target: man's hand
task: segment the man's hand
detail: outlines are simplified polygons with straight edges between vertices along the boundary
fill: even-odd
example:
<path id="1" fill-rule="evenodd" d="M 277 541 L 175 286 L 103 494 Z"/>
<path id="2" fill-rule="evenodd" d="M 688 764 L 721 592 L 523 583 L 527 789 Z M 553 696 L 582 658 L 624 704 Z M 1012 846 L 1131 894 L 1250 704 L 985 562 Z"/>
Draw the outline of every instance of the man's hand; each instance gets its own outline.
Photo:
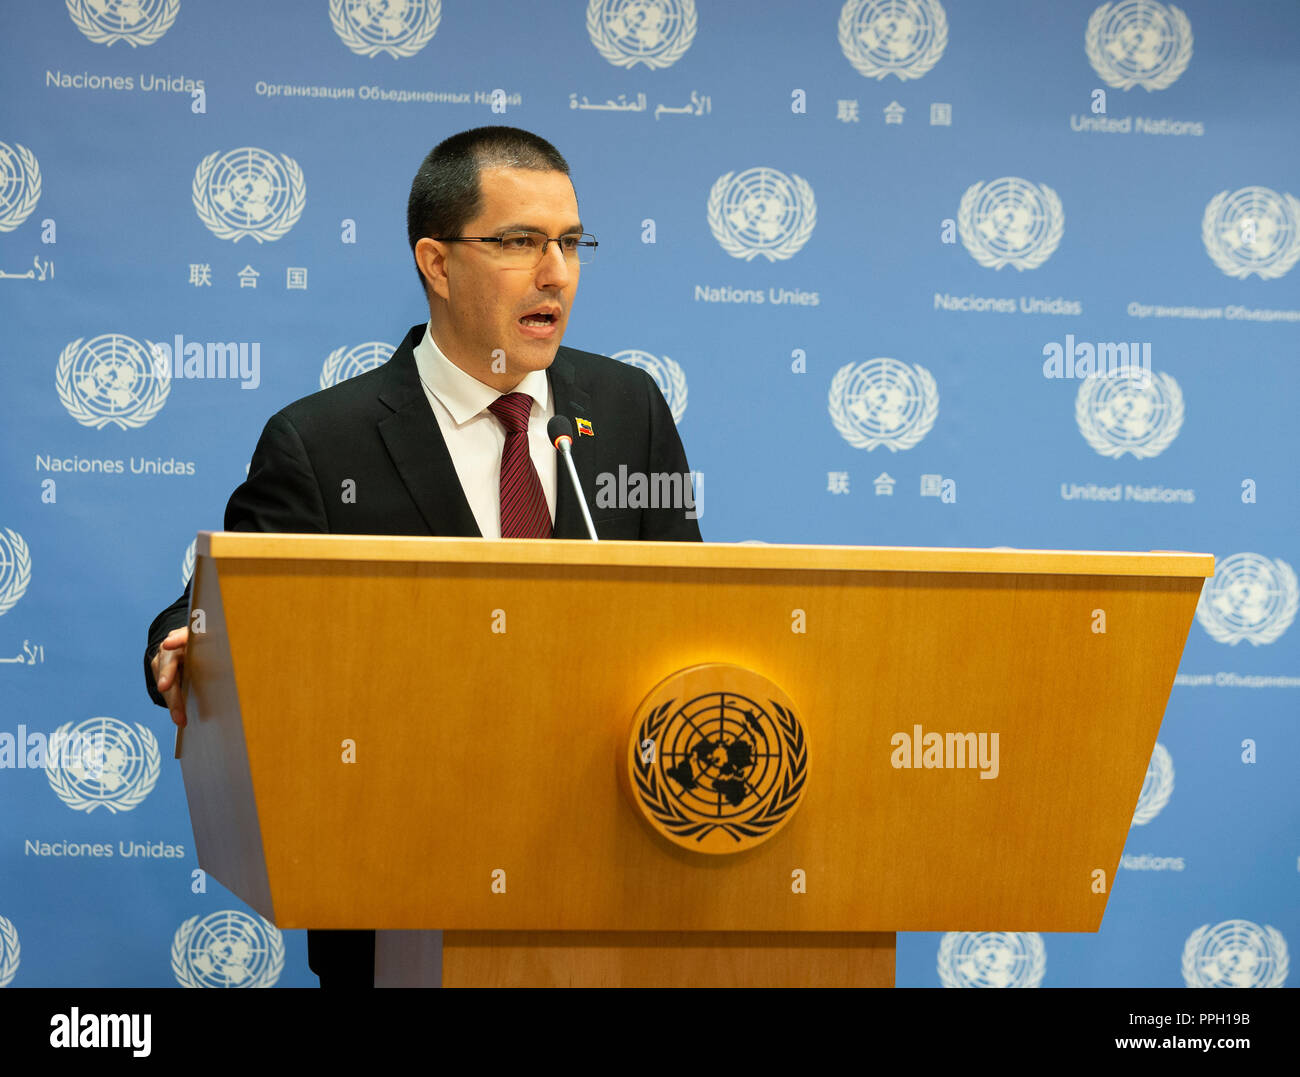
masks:
<path id="1" fill-rule="evenodd" d="M 170 632 L 161 644 L 151 663 L 157 689 L 166 701 L 172 719 L 179 728 L 187 725 L 181 678 L 189 633 L 189 628 L 179 628 Z"/>

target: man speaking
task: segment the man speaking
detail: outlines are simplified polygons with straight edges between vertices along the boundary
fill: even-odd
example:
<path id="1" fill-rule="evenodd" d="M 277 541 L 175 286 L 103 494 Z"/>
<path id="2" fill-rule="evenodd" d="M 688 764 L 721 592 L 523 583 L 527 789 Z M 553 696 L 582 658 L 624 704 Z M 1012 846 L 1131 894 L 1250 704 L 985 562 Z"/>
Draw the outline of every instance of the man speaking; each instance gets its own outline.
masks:
<path id="1" fill-rule="evenodd" d="M 289 405 L 270 418 L 254 451 L 247 480 L 231 495 L 223 524 L 227 531 L 525 538 L 584 538 L 588 535 L 580 503 L 547 435 L 548 421 L 559 414 L 577 423 L 572 456 L 599 538 L 627 540 L 701 540 L 694 503 L 655 507 L 601 506 L 594 497 L 598 474 L 681 475 L 680 489 L 689 492 L 688 465 L 670 410 L 650 375 L 613 359 L 562 347 L 583 263 L 593 259 L 598 241 L 584 231 L 566 161 L 546 140 L 523 130 L 498 126 L 472 129 L 446 139 L 428 153 L 412 184 L 408 205 L 408 238 L 428 303 L 429 322 L 414 326 L 385 365 Z M 150 624 L 144 663 L 150 697 L 185 725 L 182 677 L 187 639 L 188 589 Z M 369 986 L 374 982 L 374 932 L 308 931 L 309 964 L 324 986 Z"/>

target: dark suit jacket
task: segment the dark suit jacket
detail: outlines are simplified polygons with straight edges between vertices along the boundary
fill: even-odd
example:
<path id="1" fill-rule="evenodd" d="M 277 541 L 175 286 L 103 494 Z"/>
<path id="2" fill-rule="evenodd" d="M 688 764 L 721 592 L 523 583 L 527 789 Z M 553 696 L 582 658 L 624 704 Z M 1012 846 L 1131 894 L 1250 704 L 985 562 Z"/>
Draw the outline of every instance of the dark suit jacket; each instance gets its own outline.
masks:
<path id="1" fill-rule="evenodd" d="M 254 453 L 247 480 L 234 491 L 226 508 L 224 526 L 227 531 L 481 537 L 436 419 L 419 380 L 413 351 L 426 332 L 423 324 L 413 327 L 388 362 L 371 371 L 290 404 L 268 420 Z M 575 436 L 572 455 L 600 539 L 701 541 L 698 523 L 681 508 L 596 508 L 596 479 L 601 472 L 617 475 L 621 464 L 630 472 L 685 474 L 689 467 L 670 411 L 655 382 L 646 372 L 601 356 L 560 346 L 548 373 L 556 413 L 590 420 L 595 436 Z M 150 627 L 144 659 L 145 680 L 153 702 L 166 705 L 154 684 L 150 662 L 164 636 L 187 623 L 189 587 L 183 595 L 155 618 Z M 559 467 L 554 537 L 578 539 L 588 537 L 566 468 Z M 309 933 L 309 961 L 325 982 L 323 935 L 343 937 L 353 932 Z M 344 481 L 355 482 L 354 503 L 343 501 Z M 373 933 L 367 935 L 373 962 Z"/>
<path id="2" fill-rule="evenodd" d="M 231 495 L 223 524 L 227 531 L 481 537 L 435 417 L 419 380 L 413 353 L 426 327 L 413 327 L 389 361 L 374 370 L 292 403 L 269 419 L 255 450 L 247 480 Z M 701 541 L 698 523 L 681 509 L 596 508 L 596 477 L 625 465 L 629 473 L 685 473 L 689 467 L 670 412 L 655 382 L 646 372 L 601 356 L 561 347 L 548 371 L 557 414 L 590 419 L 595 435 L 574 437 L 574 460 L 600 539 Z M 186 624 L 189 588 L 150 625 L 144 675 L 152 699 L 162 706 L 148 662 L 167 633 Z M 586 532 L 566 468 L 557 473 L 556 538 L 586 538 Z M 342 494 L 345 479 L 355 482 L 355 503 L 345 503 Z"/>

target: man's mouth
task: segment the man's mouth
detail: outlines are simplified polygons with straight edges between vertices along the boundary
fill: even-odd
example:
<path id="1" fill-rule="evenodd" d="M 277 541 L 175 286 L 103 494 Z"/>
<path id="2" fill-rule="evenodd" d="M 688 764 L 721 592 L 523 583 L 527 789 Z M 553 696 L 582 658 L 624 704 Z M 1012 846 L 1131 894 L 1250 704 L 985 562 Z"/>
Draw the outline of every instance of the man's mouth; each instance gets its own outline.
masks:
<path id="1" fill-rule="evenodd" d="M 559 313 L 558 308 L 552 308 L 548 307 L 535 310 L 526 314 L 518 319 L 521 325 L 536 327 L 548 327 L 553 325 L 558 321 Z"/>

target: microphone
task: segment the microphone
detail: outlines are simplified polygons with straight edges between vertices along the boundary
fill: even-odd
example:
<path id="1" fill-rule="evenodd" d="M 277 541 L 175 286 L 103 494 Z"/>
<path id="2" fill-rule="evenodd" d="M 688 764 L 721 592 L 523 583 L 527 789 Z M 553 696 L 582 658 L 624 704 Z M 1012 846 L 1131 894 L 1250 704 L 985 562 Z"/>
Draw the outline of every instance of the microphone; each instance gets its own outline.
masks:
<path id="1" fill-rule="evenodd" d="M 549 421 L 547 429 L 548 438 L 564 460 L 579 502 L 588 533 L 592 541 L 598 541 L 596 532 L 571 454 L 571 447 L 574 437 L 572 424 L 567 417 L 557 414 Z"/>

